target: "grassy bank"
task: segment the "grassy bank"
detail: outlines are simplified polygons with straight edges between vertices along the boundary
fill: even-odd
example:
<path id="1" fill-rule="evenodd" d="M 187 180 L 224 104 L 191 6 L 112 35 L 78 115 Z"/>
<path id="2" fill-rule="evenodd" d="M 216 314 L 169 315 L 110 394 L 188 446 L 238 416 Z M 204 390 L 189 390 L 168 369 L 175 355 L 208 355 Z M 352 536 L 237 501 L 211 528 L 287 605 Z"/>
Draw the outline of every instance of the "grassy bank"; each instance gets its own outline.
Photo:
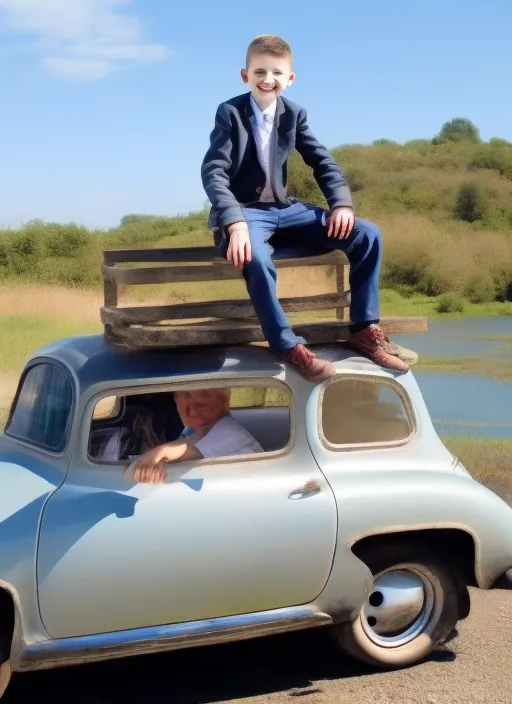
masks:
<path id="1" fill-rule="evenodd" d="M 512 315 L 512 301 L 494 301 L 483 303 L 472 303 L 466 300 L 460 299 L 462 310 L 444 313 L 437 310 L 444 299 L 444 295 L 434 296 L 427 296 L 423 294 L 402 295 L 399 291 L 391 289 L 382 289 L 380 294 L 381 299 L 382 316 L 428 316 L 429 318 L 454 319 L 465 317 L 475 317 Z M 498 341 L 488 339 L 490 341 Z"/>
<path id="2" fill-rule="evenodd" d="M 499 439 L 480 437 L 458 436 L 443 437 L 444 443 L 453 454 L 458 457 L 474 478 L 494 491 L 512 505 L 512 439 Z"/>
<path id="3" fill-rule="evenodd" d="M 502 358 L 476 357 L 430 357 L 420 356 L 419 360 L 414 369 L 433 372 L 449 372 L 466 373 L 482 375 L 502 381 L 507 382 L 512 381 L 512 354 L 511 356 Z"/>

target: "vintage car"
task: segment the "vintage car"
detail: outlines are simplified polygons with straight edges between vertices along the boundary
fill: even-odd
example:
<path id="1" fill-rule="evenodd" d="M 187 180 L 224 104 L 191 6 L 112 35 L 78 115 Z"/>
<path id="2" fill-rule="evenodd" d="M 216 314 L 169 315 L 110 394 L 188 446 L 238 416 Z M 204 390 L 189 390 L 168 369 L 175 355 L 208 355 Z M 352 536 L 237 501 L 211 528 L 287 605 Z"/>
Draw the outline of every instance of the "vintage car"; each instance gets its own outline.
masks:
<path id="1" fill-rule="evenodd" d="M 39 350 L 26 362 L 0 444 L 0 652 L 2 691 L 15 673 L 216 643 L 314 627 L 328 628 L 342 651 L 376 666 L 401 667 L 417 662 L 453 635 L 455 624 L 471 610 L 468 588 L 508 588 L 512 556 L 512 508 L 474 480 L 438 438 L 412 372 L 395 375 L 335 344 L 316 349 L 335 363 L 337 375 L 325 383 L 310 384 L 265 347 L 241 346 L 124 352 L 109 345 L 102 334 L 62 340 Z M 260 443 L 264 452 L 171 464 L 164 484 L 135 483 L 125 469 L 144 443 L 175 439 L 184 430 L 172 396 L 175 390 L 220 386 L 231 389 L 231 413 Z M 112 437 L 125 438 L 112 451 Z"/>

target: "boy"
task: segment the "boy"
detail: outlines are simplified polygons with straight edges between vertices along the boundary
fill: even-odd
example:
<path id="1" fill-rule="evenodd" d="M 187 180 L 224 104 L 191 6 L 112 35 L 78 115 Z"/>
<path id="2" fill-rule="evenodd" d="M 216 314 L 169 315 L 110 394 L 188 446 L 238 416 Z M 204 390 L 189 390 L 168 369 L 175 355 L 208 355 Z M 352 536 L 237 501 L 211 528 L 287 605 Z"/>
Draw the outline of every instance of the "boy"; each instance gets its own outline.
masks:
<path id="1" fill-rule="evenodd" d="M 143 454 L 131 468 L 132 481 L 155 484 L 164 482 L 166 478 L 165 463 L 195 460 L 214 457 L 263 452 L 263 449 L 253 436 L 242 426 L 235 419 L 230 413 L 230 389 L 220 388 L 202 390 L 178 391 L 174 393 L 177 410 L 185 430 L 177 440 L 157 446 Z"/>
<path id="2" fill-rule="evenodd" d="M 218 108 L 208 150 L 202 163 L 202 182 L 212 205 L 208 226 L 214 231 L 215 244 L 220 247 L 223 255 L 243 272 L 249 295 L 270 348 L 291 363 L 309 382 L 321 381 L 335 374 L 333 365 L 315 355 L 304 346 L 305 340 L 294 335 L 278 299 L 276 289 L 276 270 L 272 260 L 273 249 L 269 240 L 275 233 L 282 240 L 308 246 L 319 253 L 335 249 L 345 251 L 350 263 L 351 321 L 346 345 L 382 366 L 403 372 L 409 367 L 396 356 L 389 353 L 390 344 L 379 327 L 379 302 L 378 285 L 381 256 L 381 235 L 376 226 L 355 217 L 349 187 L 342 171 L 326 148 L 317 141 L 308 126 L 306 111 L 280 95 L 295 80 L 290 45 L 275 35 L 263 35 L 250 42 L 241 78 L 251 91 L 221 104 Z M 329 212 L 315 206 L 303 204 L 286 195 L 287 156 L 294 147 L 313 169 L 314 176 L 328 203 Z"/>

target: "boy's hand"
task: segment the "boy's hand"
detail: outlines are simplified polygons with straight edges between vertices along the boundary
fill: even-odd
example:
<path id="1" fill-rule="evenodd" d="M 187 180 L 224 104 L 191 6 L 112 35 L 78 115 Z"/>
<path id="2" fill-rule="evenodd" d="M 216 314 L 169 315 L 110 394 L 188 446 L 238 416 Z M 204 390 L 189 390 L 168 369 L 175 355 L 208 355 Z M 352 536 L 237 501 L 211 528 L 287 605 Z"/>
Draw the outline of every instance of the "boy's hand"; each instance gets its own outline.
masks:
<path id="1" fill-rule="evenodd" d="M 329 225 L 327 235 L 329 237 L 333 236 L 336 238 L 343 239 L 349 236 L 353 228 L 355 219 L 353 209 L 349 207 L 338 207 L 333 210 L 329 218 L 328 225 Z"/>
<path id="2" fill-rule="evenodd" d="M 227 259 L 233 263 L 235 267 L 242 269 L 245 261 L 251 261 L 252 256 L 249 232 L 246 222 L 238 222 L 228 226 L 228 231 L 230 235 L 230 239 L 227 254 Z"/>
<path id="3" fill-rule="evenodd" d="M 168 458 L 165 450 L 165 446 L 159 446 L 147 452 L 140 457 L 135 466 L 132 472 L 132 481 L 137 482 L 156 484 L 164 482 L 167 476 L 167 472 L 163 466 L 163 464 Z"/>

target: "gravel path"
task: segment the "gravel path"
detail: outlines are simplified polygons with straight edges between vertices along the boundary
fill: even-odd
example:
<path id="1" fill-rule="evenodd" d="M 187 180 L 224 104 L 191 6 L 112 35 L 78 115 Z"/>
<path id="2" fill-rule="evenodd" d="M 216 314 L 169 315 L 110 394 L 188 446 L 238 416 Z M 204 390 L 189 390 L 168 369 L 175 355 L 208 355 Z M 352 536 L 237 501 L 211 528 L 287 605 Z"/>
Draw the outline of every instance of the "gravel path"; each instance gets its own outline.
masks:
<path id="1" fill-rule="evenodd" d="M 291 704 L 298 700 L 308 704 L 512 704 L 512 592 L 472 592 L 472 614 L 460 626 L 459 635 L 425 663 L 406 670 L 390 672 L 375 672 L 341 657 L 324 632 L 308 632 L 148 657 L 15 677 L 1 703 L 8 704 L 31 702 L 61 704 L 194 704 L 240 700 L 247 704 Z"/>

